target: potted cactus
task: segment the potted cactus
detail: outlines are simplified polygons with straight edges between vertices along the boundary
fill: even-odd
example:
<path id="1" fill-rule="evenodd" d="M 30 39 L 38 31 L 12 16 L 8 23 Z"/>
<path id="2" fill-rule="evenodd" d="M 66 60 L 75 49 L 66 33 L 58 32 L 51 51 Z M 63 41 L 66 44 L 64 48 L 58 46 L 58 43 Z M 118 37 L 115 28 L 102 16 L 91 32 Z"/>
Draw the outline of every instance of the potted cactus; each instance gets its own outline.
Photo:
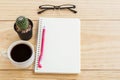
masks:
<path id="1" fill-rule="evenodd" d="M 23 40 L 27 40 L 31 39 L 32 35 L 32 31 L 33 25 L 32 21 L 30 19 L 26 18 L 23 16 L 19 16 L 16 20 L 15 24 L 14 25 L 14 30 L 18 33 L 19 37 Z"/>

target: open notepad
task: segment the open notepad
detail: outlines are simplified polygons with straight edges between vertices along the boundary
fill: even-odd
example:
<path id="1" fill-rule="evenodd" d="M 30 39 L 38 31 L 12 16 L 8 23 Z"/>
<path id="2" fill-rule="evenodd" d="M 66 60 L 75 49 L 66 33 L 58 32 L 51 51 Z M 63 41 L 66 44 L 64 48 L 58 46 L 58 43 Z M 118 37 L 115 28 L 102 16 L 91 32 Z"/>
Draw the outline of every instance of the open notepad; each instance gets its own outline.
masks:
<path id="1" fill-rule="evenodd" d="M 77 18 L 40 18 L 39 21 L 38 31 L 37 46 L 36 55 L 35 68 L 35 72 L 38 73 L 52 73 L 69 74 L 73 74 L 80 73 L 81 66 L 80 65 L 81 60 L 80 57 L 80 20 Z M 41 53 L 40 52 L 42 40 L 42 34 L 43 26 L 45 29 L 44 42 L 44 46 L 42 58 L 40 62 L 40 63 L 42 66 L 40 69 L 38 66 L 39 62 L 38 60 L 40 56 Z"/>

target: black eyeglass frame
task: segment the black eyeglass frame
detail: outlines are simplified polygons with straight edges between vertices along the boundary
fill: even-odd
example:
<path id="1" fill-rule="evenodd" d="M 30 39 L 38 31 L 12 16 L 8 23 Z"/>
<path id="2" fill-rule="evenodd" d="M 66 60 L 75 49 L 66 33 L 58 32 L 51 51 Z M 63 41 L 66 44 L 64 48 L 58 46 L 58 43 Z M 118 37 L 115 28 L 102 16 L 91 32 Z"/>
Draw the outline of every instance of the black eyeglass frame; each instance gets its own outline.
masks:
<path id="1" fill-rule="evenodd" d="M 43 5 L 39 6 L 39 9 L 43 9 L 37 13 L 40 14 L 48 10 L 54 9 L 52 10 L 56 9 L 57 11 L 59 8 L 59 10 L 63 9 L 67 9 L 74 13 L 78 13 L 76 12 L 78 11 L 72 10 L 76 8 L 76 6 L 72 4 L 65 4 L 57 6 L 53 5 L 45 4 L 47 5 Z"/>

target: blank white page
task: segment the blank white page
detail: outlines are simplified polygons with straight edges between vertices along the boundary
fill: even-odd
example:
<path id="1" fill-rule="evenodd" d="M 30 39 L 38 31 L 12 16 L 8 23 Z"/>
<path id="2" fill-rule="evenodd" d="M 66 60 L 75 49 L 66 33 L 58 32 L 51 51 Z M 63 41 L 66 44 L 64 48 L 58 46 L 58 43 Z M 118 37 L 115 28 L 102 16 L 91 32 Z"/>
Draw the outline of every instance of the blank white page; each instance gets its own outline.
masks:
<path id="1" fill-rule="evenodd" d="M 35 72 L 42 73 L 66 73 L 70 74 L 75 73 L 79 73 L 80 71 L 81 66 L 80 65 L 80 34 L 80 20 L 76 18 L 40 18 L 39 22 L 41 22 L 42 23 L 38 26 L 41 27 L 45 26 L 46 31 L 45 32 L 45 37 L 44 48 L 43 55 L 42 59 L 40 63 L 42 64 L 42 68 L 35 68 Z M 35 54 L 39 54 L 41 53 L 37 53 Z M 40 39 L 41 39 L 42 38 L 37 38 Z M 40 41 L 38 40 L 40 42 L 42 41 L 40 40 Z M 38 60 L 37 58 L 36 60 Z M 37 64 L 36 65 L 37 67 Z"/>

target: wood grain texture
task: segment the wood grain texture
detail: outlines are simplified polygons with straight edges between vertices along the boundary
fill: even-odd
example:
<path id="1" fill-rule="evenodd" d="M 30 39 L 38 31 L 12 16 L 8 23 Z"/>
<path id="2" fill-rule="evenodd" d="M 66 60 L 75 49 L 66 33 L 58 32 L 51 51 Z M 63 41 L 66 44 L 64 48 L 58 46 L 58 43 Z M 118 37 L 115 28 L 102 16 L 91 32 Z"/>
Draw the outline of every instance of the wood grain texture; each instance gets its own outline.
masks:
<path id="1" fill-rule="evenodd" d="M 0 69 L 18 69 L 14 67 L 9 61 L 9 59 L 7 59 L 7 58 L 3 56 L 3 52 L 6 52 L 11 43 L 15 42 L 16 41 L 20 40 L 19 36 L 18 35 L 14 30 L 13 26 L 15 21 L 0 21 L 0 27 L 1 31 L 0 29 L 0 34 L 3 34 L 0 36 L 1 40 L 0 38 L 0 45 L 1 43 L 0 48 Z M 37 23 L 38 25 L 37 21 L 33 22 L 34 25 L 33 30 L 33 35 L 31 39 L 28 41 L 30 42 L 34 45 L 34 49 L 36 50 L 36 46 L 37 34 Z M 29 67 L 32 68 L 32 67 L 33 66 Z"/>
<path id="2" fill-rule="evenodd" d="M 15 80 L 13 79 L 18 80 L 74 80 L 79 78 L 79 75 L 75 75 L 69 74 L 66 75 L 62 74 L 35 74 L 32 70 L 26 71 L 28 70 L 22 71 L 24 70 L 13 71 L 10 70 L 6 71 L 0 71 L 0 76 L 1 80 L 7 80 L 9 76 L 9 80 Z M 18 74 L 15 74 L 16 73 Z"/>
<path id="3" fill-rule="evenodd" d="M 120 71 L 82 71 L 81 74 L 76 75 L 72 75 L 68 74 L 70 75 L 58 74 L 33 74 L 35 73 L 30 70 L 31 71 L 11 71 L 7 70 L 9 71 L 0 71 L 0 79 L 3 80 L 8 80 L 9 77 L 9 80 L 113 80 L 120 79 Z"/>
<path id="4" fill-rule="evenodd" d="M 14 0 L 8 1 L 10 0 L 0 0 L 0 20 L 15 20 L 18 16 L 23 15 L 28 17 L 32 19 L 33 20 L 38 20 L 38 17 L 42 16 L 47 17 L 78 17 L 82 19 L 103 19 L 101 20 L 106 19 L 115 19 L 119 20 L 120 18 L 120 14 L 119 16 L 120 12 L 119 8 L 120 6 L 120 0 L 71 0 L 67 1 L 63 0 L 22 0 L 18 1 Z M 39 11 L 38 7 L 40 6 L 38 5 L 49 4 L 58 5 L 65 4 L 69 4 L 67 3 L 71 4 L 75 4 L 77 6 L 76 10 L 79 12 L 76 14 L 72 14 L 74 13 L 67 11 L 69 10 L 55 11 L 57 10 L 52 11 L 54 10 L 47 11 L 44 13 L 40 15 L 37 14 L 38 10 Z"/>
<path id="5" fill-rule="evenodd" d="M 119 64 L 120 66 L 119 62 L 120 57 L 119 52 L 120 54 L 120 48 L 119 50 L 120 46 L 120 32 L 119 34 L 120 29 L 119 25 L 120 21 L 90 21 L 86 22 L 88 21 L 83 21 L 82 24 L 83 25 L 82 28 L 82 35 L 81 33 L 82 38 L 80 39 L 82 39 L 81 44 L 82 44 L 81 48 L 82 46 L 81 52 L 82 50 L 82 68 L 89 69 L 119 69 Z"/>
<path id="6" fill-rule="evenodd" d="M 120 35 L 119 30 L 120 32 L 120 21 L 83 21 L 85 20 L 81 21 L 82 25 L 81 23 L 81 57 L 82 69 L 120 69 L 119 59 L 120 57 L 119 53 L 120 53 Z M 1 37 L 0 42 L 0 51 L 7 50 L 8 46 L 13 42 L 19 40 L 19 38 L 17 34 L 13 29 L 13 23 L 16 21 L 0 21 L 0 34 L 3 34 L 0 37 Z M 0 58 L 0 69 L 15 69 L 15 67 L 5 58 L 1 55 Z M 38 21 L 34 21 L 33 36 L 31 40 L 30 41 L 34 46 L 35 50 L 36 48 L 36 43 L 37 33 Z M 30 67 L 29 69 L 33 68 L 34 67 Z M 2 27 L 3 26 L 5 27 Z"/>
<path id="7" fill-rule="evenodd" d="M 120 58 L 120 36 L 120 8 L 119 10 L 120 4 L 120 0 L 66 0 L 68 1 L 62 0 L 0 0 L 0 76 L 0 80 L 116 80 L 120 79 Z M 82 72 L 78 75 L 67 75 L 61 74 L 63 75 L 57 74 L 35 74 L 33 71 L 34 66 L 32 64 L 29 68 L 25 69 L 18 69 L 13 66 L 9 61 L 9 60 L 2 56 L 1 52 L 6 51 L 8 47 L 11 43 L 15 41 L 20 40 L 17 34 L 13 29 L 13 26 L 15 21 L 17 17 L 22 15 L 25 16 L 33 20 L 34 20 L 33 36 L 31 40 L 29 40 L 34 46 L 35 50 L 36 48 L 37 29 L 38 27 L 38 18 L 41 17 L 65 17 L 63 18 L 73 17 L 80 18 L 81 20 L 81 62 Z M 79 12 L 77 14 L 73 14 L 73 13 L 67 10 L 53 10 L 47 11 L 42 14 L 38 15 L 37 12 L 39 11 L 38 7 L 39 5 L 48 4 L 58 5 L 65 4 L 69 4 L 74 4 L 78 7 L 75 9 Z"/>

